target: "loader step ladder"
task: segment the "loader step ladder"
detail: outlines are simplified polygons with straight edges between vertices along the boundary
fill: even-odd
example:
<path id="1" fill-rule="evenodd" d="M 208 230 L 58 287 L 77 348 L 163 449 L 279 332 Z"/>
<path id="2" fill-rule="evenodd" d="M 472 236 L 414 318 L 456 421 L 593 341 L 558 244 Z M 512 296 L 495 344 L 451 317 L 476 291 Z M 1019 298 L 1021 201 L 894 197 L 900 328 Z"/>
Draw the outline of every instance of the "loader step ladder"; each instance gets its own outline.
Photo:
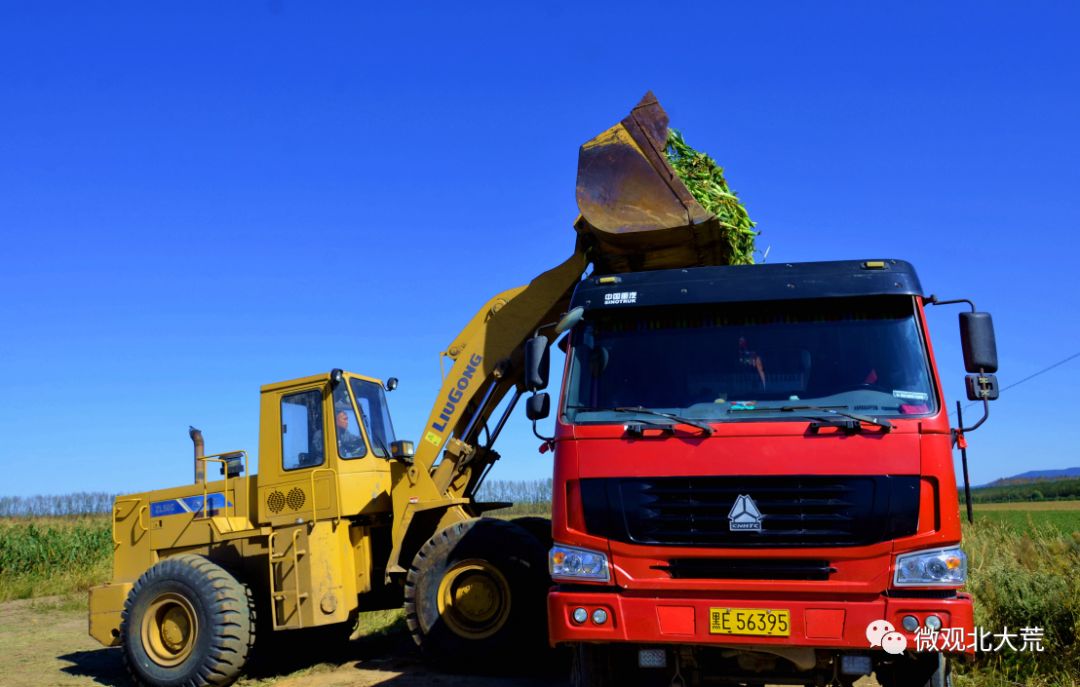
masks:
<path id="1" fill-rule="evenodd" d="M 275 542 L 278 532 L 271 532 L 268 539 L 269 582 L 271 599 L 271 616 L 273 629 L 303 628 L 302 603 L 308 599 L 309 594 L 301 591 L 300 576 L 300 559 L 307 555 L 307 551 L 299 547 L 299 538 L 302 531 L 298 528 L 293 530 L 291 541 L 283 553 L 276 553 Z M 286 614 L 287 607 L 286 602 L 293 598 L 293 613 L 291 617 Z M 292 578 L 292 589 L 286 589 L 285 579 L 291 574 Z M 286 619 L 279 623 L 278 605 L 281 604 L 281 614 Z M 285 562 L 291 559 L 292 564 L 291 570 L 284 567 Z M 282 584 L 279 588 L 279 578 Z"/>

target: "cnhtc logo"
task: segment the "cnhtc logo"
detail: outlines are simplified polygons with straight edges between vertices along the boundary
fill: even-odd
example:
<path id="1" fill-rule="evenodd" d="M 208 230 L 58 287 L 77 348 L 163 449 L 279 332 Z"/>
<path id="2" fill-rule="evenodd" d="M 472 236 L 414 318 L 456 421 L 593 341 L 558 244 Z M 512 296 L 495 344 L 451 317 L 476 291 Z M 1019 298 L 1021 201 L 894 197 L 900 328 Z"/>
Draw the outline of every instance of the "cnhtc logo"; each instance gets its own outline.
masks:
<path id="1" fill-rule="evenodd" d="M 761 522 L 763 517 L 753 499 L 748 495 L 739 495 L 728 515 L 730 531 L 762 531 Z"/>

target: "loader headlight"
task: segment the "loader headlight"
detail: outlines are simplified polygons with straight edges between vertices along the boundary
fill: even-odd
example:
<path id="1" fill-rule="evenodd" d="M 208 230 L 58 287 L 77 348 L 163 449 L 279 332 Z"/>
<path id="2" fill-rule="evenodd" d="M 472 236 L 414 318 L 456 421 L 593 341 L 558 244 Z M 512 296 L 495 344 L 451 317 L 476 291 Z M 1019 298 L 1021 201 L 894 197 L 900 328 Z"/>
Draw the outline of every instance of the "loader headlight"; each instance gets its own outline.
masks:
<path id="1" fill-rule="evenodd" d="M 600 552 L 556 544 L 550 551 L 549 562 L 549 567 L 552 578 L 556 580 L 565 580 L 576 581 L 585 580 L 603 582 L 609 581 L 610 577 L 607 556 Z"/>
<path id="2" fill-rule="evenodd" d="M 966 555 L 958 546 L 899 555 L 896 560 L 894 586 L 961 586 L 966 582 L 967 568 Z"/>

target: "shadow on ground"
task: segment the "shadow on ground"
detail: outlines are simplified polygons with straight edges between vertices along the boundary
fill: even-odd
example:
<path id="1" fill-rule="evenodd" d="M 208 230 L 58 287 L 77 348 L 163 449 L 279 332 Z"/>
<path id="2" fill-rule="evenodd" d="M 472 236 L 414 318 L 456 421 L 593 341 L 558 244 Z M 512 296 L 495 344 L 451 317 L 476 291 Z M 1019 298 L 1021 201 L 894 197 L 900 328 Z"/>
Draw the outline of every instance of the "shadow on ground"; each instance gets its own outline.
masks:
<path id="1" fill-rule="evenodd" d="M 132 684 L 124 666 L 120 648 L 103 648 L 98 650 L 78 651 L 59 656 L 60 660 L 70 662 L 71 664 L 60 669 L 65 673 L 77 677 L 89 678 L 96 684 L 108 687 L 126 687 Z"/>

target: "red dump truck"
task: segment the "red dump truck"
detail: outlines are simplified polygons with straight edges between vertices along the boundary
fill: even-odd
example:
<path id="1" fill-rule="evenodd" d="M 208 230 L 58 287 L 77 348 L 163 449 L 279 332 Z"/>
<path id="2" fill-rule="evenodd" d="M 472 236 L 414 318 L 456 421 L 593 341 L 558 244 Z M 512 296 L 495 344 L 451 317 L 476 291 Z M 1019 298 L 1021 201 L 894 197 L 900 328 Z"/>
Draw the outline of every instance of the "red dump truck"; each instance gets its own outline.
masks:
<path id="1" fill-rule="evenodd" d="M 557 332 L 565 332 L 566 372 L 556 404 L 555 436 L 545 438 L 554 453 L 553 538 L 549 564 L 555 586 L 547 598 L 550 642 L 574 650 L 574 685 L 673 684 L 849 684 L 871 672 L 886 687 L 948 684 L 950 650 L 940 643 L 917 652 L 917 635 L 972 630 L 972 598 L 961 590 L 967 575 L 951 449 L 963 430 L 951 428 L 923 309 L 938 301 L 925 293 L 913 267 L 902 260 L 872 259 L 787 264 L 670 266 L 691 263 L 704 220 L 660 153 L 667 122 L 658 108 L 650 113 L 638 109 L 628 120 L 581 148 L 578 231 L 608 244 L 593 274 L 578 284 Z M 990 317 L 971 308 L 960 317 L 969 397 L 985 403 L 996 396 L 996 351 Z M 529 416 L 540 419 L 552 404 L 544 391 L 548 333 L 525 347 Z M 683 242 L 659 249 L 657 222 L 670 232 L 684 231 Z M 658 199 L 676 208 L 666 216 L 642 199 Z M 649 231 L 649 246 L 634 245 L 635 231 Z"/>

